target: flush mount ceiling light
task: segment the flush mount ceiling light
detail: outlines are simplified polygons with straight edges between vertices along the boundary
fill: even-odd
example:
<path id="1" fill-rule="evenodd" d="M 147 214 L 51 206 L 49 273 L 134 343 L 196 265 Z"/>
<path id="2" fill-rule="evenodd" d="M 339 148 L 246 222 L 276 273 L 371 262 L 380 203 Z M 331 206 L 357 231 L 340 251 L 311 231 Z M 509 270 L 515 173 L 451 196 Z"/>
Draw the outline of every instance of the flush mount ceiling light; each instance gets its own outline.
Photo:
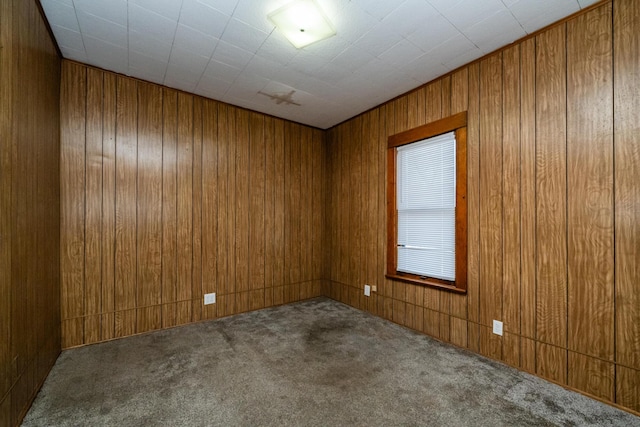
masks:
<path id="1" fill-rule="evenodd" d="M 268 14 L 268 18 L 284 35 L 296 48 L 301 48 L 316 42 L 331 37 L 337 33 L 327 18 L 313 0 L 296 0 Z"/>

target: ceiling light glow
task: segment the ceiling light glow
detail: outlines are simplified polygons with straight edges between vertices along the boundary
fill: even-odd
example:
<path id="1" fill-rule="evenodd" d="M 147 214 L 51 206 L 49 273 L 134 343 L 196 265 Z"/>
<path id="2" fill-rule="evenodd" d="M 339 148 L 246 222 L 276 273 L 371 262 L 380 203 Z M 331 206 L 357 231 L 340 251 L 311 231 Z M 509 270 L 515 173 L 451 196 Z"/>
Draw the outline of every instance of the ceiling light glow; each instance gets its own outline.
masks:
<path id="1" fill-rule="evenodd" d="M 337 33 L 327 18 L 313 0 L 296 0 L 276 10 L 268 15 L 268 18 L 296 48 L 301 48 L 316 42 L 331 37 Z"/>

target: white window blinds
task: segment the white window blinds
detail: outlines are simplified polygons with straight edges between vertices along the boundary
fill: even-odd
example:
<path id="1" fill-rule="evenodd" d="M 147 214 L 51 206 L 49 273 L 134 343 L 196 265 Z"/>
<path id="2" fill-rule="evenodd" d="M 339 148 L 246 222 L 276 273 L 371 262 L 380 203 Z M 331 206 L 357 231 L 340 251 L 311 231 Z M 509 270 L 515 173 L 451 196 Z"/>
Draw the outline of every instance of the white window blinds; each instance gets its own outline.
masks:
<path id="1" fill-rule="evenodd" d="M 404 272 L 451 281 L 455 281 L 455 219 L 456 197 L 456 149 L 455 132 L 445 134 L 399 147 L 397 151 L 397 181 L 398 245 L 397 270 Z"/>

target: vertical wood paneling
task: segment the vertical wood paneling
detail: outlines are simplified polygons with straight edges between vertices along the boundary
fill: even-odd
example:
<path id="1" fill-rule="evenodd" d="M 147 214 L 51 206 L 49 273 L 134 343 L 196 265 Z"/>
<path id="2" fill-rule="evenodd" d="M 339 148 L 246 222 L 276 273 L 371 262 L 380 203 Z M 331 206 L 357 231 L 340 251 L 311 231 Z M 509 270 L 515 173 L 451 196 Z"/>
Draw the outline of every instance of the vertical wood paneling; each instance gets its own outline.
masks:
<path id="1" fill-rule="evenodd" d="M 217 221 L 219 213 L 218 206 L 218 164 L 217 103 L 210 101 L 204 101 L 203 106 L 202 118 L 203 124 L 202 163 L 202 293 L 217 292 L 217 274 L 218 232 Z M 216 317 L 216 305 L 205 306 L 207 312 L 205 317 L 210 318 Z"/>
<path id="2" fill-rule="evenodd" d="M 203 296 L 202 289 L 202 176 L 202 171 L 203 167 L 202 158 L 203 132 L 203 99 L 199 97 L 195 97 L 193 101 L 193 159 L 192 182 L 193 194 L 192 207 L 193 235 L 192 239 L 193 243 L 192 278 L 191 288 L 192 308 L 191 321 L 198 321 L 202 319 Z"/>
<path id="3" fill-rule="evenodd" d="M 264 261 L 265 259 L 264 273 L 265 281 L 264 306 L 269 307 L 273 305 L 273 288 L 276 282 L 275 277 L 276 248 L 275 241 L 275 235 L 276 231 L 275 222 L 275 146 L 274 119 L 270 117 L 265 117 L 264 126 L 264 163 L 265 171 L 264 194 L 264 232 L 265 236 L 264 240 L 265 246 Z"/>
<path id="4" fill-rule="evenodd" d="M 275 230 L 273 239 L 275 247 L 274 253 L 275 257 L 274 266 L 274 278 L 273 301 L 275 305 L 282 304 L 284 300 L 285 268 L 286 253 L 285 228 L 285 173 L 286 167 L 285 160 L 285 151 L 284 128 L 285 122 L 279 119 L 275 119 L 274 126 L 274 207 Z"/>
<path id="5" fill-rule="evenodd" d="M 480 112 L 479 101 L 480 97 L 479 66 L 477 63 L 468 67 L 468 78 L 469 76 L 468 89 L 469 93 L 468 102 L 467 160 L 468 164 L 467 187 L 468 231 L 468 254 L 467 311 L 469 320 L 477 323 L 480 319 L 479 309 L 480 305 L 480 290 L 479 286 L 480 270 L 480 219 L 479 215 L 480 209 L 480 156 L 479 133 L 479 120 Z"/>
<path id="6" fill-rule="evenodd" d="M 228 207 L 230 195 L 229 194 L 229 143 L 228 128 L 229 124 L 228 115 L 228 106 L 220 104 L 217 111 L 218 143 L 218 148 L 217 152 L 218 158 L 217 179 L 218 197 L 217 220 L 217 285 L 217 292 L 218 296 L 229 294 L 229 265 L 232 259 L 229 247 L 229 228 L 228 224 L 230 220 Z M 225 309 L 221 304 L 217 315 L 224 315 Z"/>
<path id="7" fill-rule="evenodd" d="M 601 360 L 570 351 L 569 350 L 568 365 L 568 385 L 603 399 L 613 402 L 615 386 L 614 381 L 614 364 Z"/>
<path id="8" fill-rule="evenodd" d="M 84 309 L 84 207 L 85 167 L 86 85 L 86 68 L 72 63 L 65 63 L 61 83 L 61 138 L 64 142 L 61 148 L 60 162 L 61 206 L 61 289 L 61 314 L 63 319 L 69 319 L 81 316 Z M 79 337 L 66 337 L 77 343 Z"/>
<path id="9" fill-rule="evenodd" d="M 250 215 L 249 226 L 249 287 L 251 291 L 250 300 L 250 309 L 258 309 L 264 307 L 265 267 L 265 152 L 266 145 L 265 140 L 264 116 L 256 113 L 251 113 L 249 118 L 251 132 L 250 137 L 249 160 L 249 211 Z"/>
<path id="10" fill-rule="evenodd" d="M 616 372 L 616 403 L 633 410 L 640 413 L 640 387 L 637 386 L 640 384 L 640 371 L 628 368 L 618 365 Z"/>
<path id="11" fill-rule="evenodd" d="M 549 30 L 536 37 L 537 46 L 536 55 L 537 70 L 536 77 L 536 199 L 537 273 L 537 337 L 540 341 L 558 346 L 566 346 L 567 287 L 566 190 L 566 76 L 565 25 L 560 25 Z M 539 356 L 554 354 L 554 361 L 558 361 L 557 352 L 546 352 Z M 545 366 L 553 361 L 547 360 Z"/>
<path id="12" fill-rule="evenodd" d="M 193 212 L 192 208 L 193 196 L 193 97 L 180 92 L 178 93 L 177 114 L 178 119 L 177 124 L 177 216 L 177 272 L 176 295 L 177 301 L 183 301 L 190 300 L 192 295 L 193 239 Z"/>
<path id="13" fill-rule="evenodd" d="M 502 287 L 503 279 L 503 188 L 502 99 L 502 54 L 496 54 L 480 62 L 480 109 L 482 113 L 480 117 L 480 219 L 480 228 L 483 236 L 480 242 L 480 290 L 482 297 L 480 301 L 480 324 L 487 326 L 491 326 L 493 320 L 502 319 L 503 291 Z M 480 351 L 496 359 L 502 359 L 500 336 L 487 332 L 487 328 L 481 328 Z"/>
<path id="14" fill-rule="evenodd" d="M 177 246 L 177 113 L 177 92 L 169 89 L 163 89 L 163 133 L 162 138 L 163 148 L 162 219 L 162 299 L 163 305 L 162 322 L 164 328 L 177 325 L 177 307 L 175 303 L 177 299 L 177 261 L 178 257 Z"/>
<path id="15" fill-rule="evenodd" d="M 236 299 L 238 312 L 248 311 L 249 269 L 249 176 L 252 171 L 249 168 L 249 141 L 250 137 L 249 128 L 249 113 L 244 110 L 236 109 L 236 163 L 235 167 L 236 179 L 236 218 L 235 231 L 236 253 L 236 284 L 241 300 Z"/>
<path id="16" fill-rule="evenodd" d="M 19 425 L 38 389 L 60 351 L 60 276 L 61 254 L 65 265 L 73 269 L 66 277 L 66 289 L 83 290 L 84 271 L 79 256 L 84 254 L 84 243 L 76 240 L 84 229 L 84 215 L 61 224 L 61 188 L 67 195 L 72 188 L 78 188 L 76 202 L 67 201 L 64 208 L 79 214 L 85 211 L 84 192 L 76 186 L 86 178 L 81 170 L 74 182 L 66 181 L 77 161 L 84 161 L 84 148 L 59 149 L 61 133 L 78 137 L 85 124 L 73 124 L 71 120 L 60 120 L 61 96 L 73 103 L 62 108 L 75 117 L 82 117 L 85 113 L 77 108 L 87 100 L 71 92 L 76 79 L 71 76 L 61 82 L 59 57 L 36 2 L 12 0 L 0 3 L 0 349 L 0 425 Z M 66 299 L 62 304 L 66 313 L 84 309 L 84 304 Z M 60 232 L 63 227 L 69 227 L 72 234 L 61 243 Z M 96 288 L 92 286 L 89 294 L 95 304 Z M 82 326 L 82 318 L 66 323 Z M 91 257 L 91 275 L 95 270 L 95 258 Z M 85 82 L 80 81 L 80 92 L 86 90 Z M 75 68 L 76 77 L 82 77 L 83 72 Z M 92 240 L 92 256 L 96 243 Z M 91 210 L 96 206 L 92 197 Z"/>
<path id="17" fill-rule="evenodd" d="M 640 134 L 637 129 L 638 113 L 640 109 L 640 98 L 637 91 L 640 83 L 640 3 L 632 0 L 617 0 L 614 4 L 614 103 L 615 117 L 614 121 L 615 203 L 615 313 L 616 357 L 617 362 L 635 369 L 640 369 L 640 262 L 640 200 L 640 191 L 638 191 L 638 178 L 640 174 Z M 624 384 L 619 385 L 617 398 L 634 406 L 635 410 L 640 410 L 640 394 L 638 384 L 639 377 L 637 370 L 633 376 L 629 370 L 626 379 L 635 378 L 635 382 L 620 379 Z M 635 384 L 635 391 L 632 397 L 629 393 L 631 384 Z"/>
<path id="18" fill-rule="evenodd" d="M 136 222 L 137 190 L 136 186 L 137 152 L 137 81 L 118 76 L 117 80 L 116 173 L 116 238 L 115 259 L 116 269 L 115 282 L 116 286 L 115 303 L 116 311 L 131 309 L 136 307 L 136 294 L 137 284 L 136 280 L 137 252 L 136 244 L 137 226 Z M 116 320 L 116 336 L 128 335 L 130 330 L 135 332 L 135 314 L 123 313 Z"/>
<path id="19" fill-rule="evenodd" d="M 520 189 L 520 162 L 521 158 L 520 149 L 521 112 L 520 63 L 520 46 L 517 45 L 503 52 L 503 106 L 502 110 L 503 154 L 503 166 L 502 170 L 503 196 L 502 204 L 503 216 L 503 281 L 503 315 L 505 331 L 520 335 L 520 275 L 521 267 L 520 208 L 521 204 Z"/>
<path id="20" fill-rule="evenodd" d="M 137 307 L 144 307 L 149 309 L 138 313 L 138 332 L 160 328 L 160 309 L 162 285 L 162 156 L 162 89 L 155 85 L 139 83 L 138 88 L 138 128 L 137 199 L 137 259 Z M 158 306 L 151 310 L 150 306 Z"/>
<path id="21" fill-rule="evenodd" d="M 589 355 L 612 361 L 614 357 L 614 336 L 611 332 L 614 326 L 613 179 L 613 104 L 611 5 L 605 5 L 567 22 L 567 104 L 568 250 L 568 348 Z M 606 387 L 610 392 L 600 390 L 595 394 L 613 398 L 613 382 Z M 606 364 L 590 364 L 590 368 L 600 366 L 613 372 L 613 367 Z M 571 363 L 577 357 L 569 357 L 569 369 L 575 371 L 579 366 L 572 367 Z"/>
<path id="22" fill-rule="evenodd" d="M 116 217 L 115 203 L 116 199 L 116 116 L 116 77 L 108 73 L 103 73 L 103 100 L 102 121 L 103 125 L 102 154 L 102 221 L 100 225 L 102 236 L 102 277 L 101 340 L 113 339 L 115 332 L 115 319 L 114 315 L 115 305 L 115 245 L 116 235 L 115 231 Z"/>
<path id="23" fill-rule="evenodd" d="M 521 120 L 521 128 L 520 132 L 521 142 L 520 174 L 521 186 L 521 289 L 520 319 L 522 335 L 533 339 L 536 335 L 536 215 L 536 141 L 535 116 L 536 112 L 535 89 L 535 38 L 524 41 L 521 45 L 521 102 L 520 106 Z"/>
<path id="24" fill-rule="evenodd" d="M 102 253 L 101 231 L 102 215 L 102 162 L 103 156 L 102 147 L 103 137 L 102 133 L 103 101 L 103 72 L 96 70 L 87 70 L 86 128 L 85 171 L 85 228 L 84 232 L 85 248 L 85 272 L 84 276 L 86 297 L 84 310 L 86 315 L 95 315 L 100 313 L 101 307 Z M 96 316 L 84 318 L 85 343 L 97 342 L 100 338 L 99 322 L 95 326 Z"/>

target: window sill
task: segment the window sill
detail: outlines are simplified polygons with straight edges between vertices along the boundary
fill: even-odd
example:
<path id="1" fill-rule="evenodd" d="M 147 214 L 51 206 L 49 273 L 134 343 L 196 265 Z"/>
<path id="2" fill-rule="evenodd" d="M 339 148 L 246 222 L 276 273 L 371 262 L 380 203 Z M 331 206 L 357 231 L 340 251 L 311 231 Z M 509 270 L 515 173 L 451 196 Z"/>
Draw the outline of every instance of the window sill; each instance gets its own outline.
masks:
<path id="1" fill-rule="evenodd" d="M 421 279 L 417 277 L 412 275 L 396 274 L 385 274 L 385 278 L 392 280 L 397 281 L 435 288 L 443 290 L 460 294 L 466 294 L 466 289 L 461 289 L 449 284 L 441 283 L 432 279 Z"/>

